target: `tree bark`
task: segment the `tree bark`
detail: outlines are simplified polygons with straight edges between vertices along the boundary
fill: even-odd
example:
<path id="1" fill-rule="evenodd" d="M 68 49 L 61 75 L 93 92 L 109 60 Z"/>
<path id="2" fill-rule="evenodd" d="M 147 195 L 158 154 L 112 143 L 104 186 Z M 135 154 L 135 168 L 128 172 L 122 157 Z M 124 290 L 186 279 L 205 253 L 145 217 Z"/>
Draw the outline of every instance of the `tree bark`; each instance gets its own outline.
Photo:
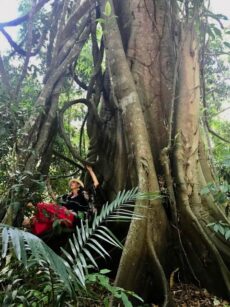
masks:
<path id="1" fill-rule="evenodd" d="M 199 51 L 193 21 L 176 26 L 172 13 L 174 7 L 163 1 L 137 1 L 115 1 L 115 9 L 119 18 L 115 19 L 113 13 L 106 17 L 105 30 L 105 42 L 110 84 L 111 99 L 116 102 L 121 114 L 127 156 L 132 168 L 127 170 L 132 184 L 137 184 L 141 191 L 159 191 L 158 176 L 163 175 L 169 193 L 170 213 L 167 217 L 162 204 L 147 204 L 149 210 L 135 208 L 135 212 L 141 212 L 146 220 L 131 223 L 117 274 L 116 284 L 141 293 L 148 302 L 155 298 L 165 306 L 171 303 L 168 293 L 167 277 L 178 265 L 185 275 L 199 285 L 206 287 L 220 295 L 229 296 L 229 243 L 217 236 L 213 236 L 207 225 L 210 221 L 228 220 L 222 211 L 215 206 L 212 197 L 199 195 L 201 188 L 214 179 L 204 151 L 202 138 L 199 132 L 200 84 L 199 65 Z M 168 250 L 173 256 L 167 259 L 166 254 Z M 174 239 L 175 249 L 168 242 Z M 155 290 L 154 296 L 150 295 L 152 286 Z M 217 278 L 221 282 L 216 284 Z M 158 163 L 161 157 L 162 164 Z M 115 160 L 119 160 L 117 155 Z"/>
<path id="2" fill-rule="evenodd" d="M 217 241 L 214 245 L 212 237 L 207 228 L 207 224 L 210 219 L 210 212 L 217 219 L 221 212 L 217 215 L 213 204 L 201 202 L 200 191 L 201 187 L 199 179 L 202 175 L 198 153 L 200 135 L 199 134 L 199 114 L 200 92 L 200 83 L 198 53 L 198 47 L 194 30 L 193 23 L 182 28 L 182 47 L 180 69 L 178 109 L 177 107 L 176 121 L 177 125 L 176 130 L 176 136 L 175 165 L 176 183 L 178 187 L 177 200 L 178 198 L 178 206 L 181 216 L 180 220 L 182 229 L 185 234 L 189 236 L 191 245 L 189 261 L 191 261 L 195 276 L 202 284 L 206 284 L 210 289 L 218 291 L 220 295 L 225 293 L 230 294 L 230 274 L 227 264 L 222 256 L 224 251 L 218 249 Z M 215 272 L 216 277 L 210 279 L 209 272 Z M 203 264 L 202 275 L 200 268 L 202 262 Z M 189 219 L 193 222 L 188 224 Z M 225 245 L 229 245 L 226 240 Z M 215 284 L 218 279 L 218 285 Z"/>
<path id="3" fill-rule="evenodd" d="M 124 51 L 116 20 L 112 17 L 106 19 L 105 32 L 105 44 L 107 52 L 107 58 L 111 80 L 111 84 L 113 88 L 115 97 L 121 112 L 126 140 L 128 153 L 132 155 L 134 164 L 134 169 L 130 171 L 135 173 L 137 177 L 136 181 L 140 190 L 146 192 L 159 191 L 159 187 L 153 160 L 148 132 L 146 127 L 145 120 L 141 107 L 141 103 L 136 89 L 135 82 L 131 73 Z M 163 258 L 165 254 L 166 250 L 167 226 L 166 215 L 160 201 L 149 201 L 145 203 L 145 208 L 140 208 L 136 203 L 135 212 L 144 215 L 143 220 L 139 221 L 134 220 L 131 224 L 116 279 L 117 284 L 126 288 L 138 291 L 143 290 L 146 285 L 145 281 L 149 273 L 149 267 L 148 260 L 150 257 L 152 269 L 157 277 L 154 284 L 159 287 L 161 298 L 166 306 L 168 293 L 167 281 L 159 257 Z M 109 3 L 113 8 L 113 2 Z"/>

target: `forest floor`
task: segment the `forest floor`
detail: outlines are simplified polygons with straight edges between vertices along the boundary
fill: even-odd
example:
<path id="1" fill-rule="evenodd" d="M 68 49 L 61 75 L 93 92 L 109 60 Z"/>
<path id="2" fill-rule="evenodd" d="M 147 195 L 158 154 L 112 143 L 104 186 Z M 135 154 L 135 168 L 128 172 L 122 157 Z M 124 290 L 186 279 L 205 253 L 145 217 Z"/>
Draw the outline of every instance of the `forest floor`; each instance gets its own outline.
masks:
<path id="1" fill-rule="evenodd" d="M 216 296 L 211 294 L 205 289 L 201 289 L 193 285 L 189 284 L 185 284 L 179 283 L 181 284 L 175 284 L 171 290 L 173 295 L 173 298 L 177 307 L 210 307 L 214 306 L 219 307 L 230 307 L 230 302 L 227 301 L 217 297 Z"/>

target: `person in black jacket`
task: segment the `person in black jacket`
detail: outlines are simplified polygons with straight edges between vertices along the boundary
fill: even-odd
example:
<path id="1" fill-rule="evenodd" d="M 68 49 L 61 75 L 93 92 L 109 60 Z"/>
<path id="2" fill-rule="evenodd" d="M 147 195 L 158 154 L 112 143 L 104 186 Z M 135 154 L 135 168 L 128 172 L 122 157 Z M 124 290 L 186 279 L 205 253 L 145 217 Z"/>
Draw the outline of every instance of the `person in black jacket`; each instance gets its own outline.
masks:
<path id="1" fill-rule="evenodd" d="M 76 215 L 77 218 L 83 219 L 87 218 L 88 214 L 90 210 L 90 198 L 88 192 L 85 190 L 83 182 L 78 178 L 74 178 L 69 181 L 69 185 L 71 192 L 68 194 L 63 195 L 62 198 L 61 202 L 63 206 L 64 206 L 69 210 L 73 211 Z M 94 188 L 97 189 L 99 185 L 98 179 L 97 178 L 92 168 L 92 167 L 87 165 L 86 167 L 92 179 Z"/>
<path id="2" fill-rule="evenodd" d="M 83 217 L 85 215 L 80 213 L 87 213 L 89 209 L 89 197 L 87 192 L 84 188 L 84 186 L 81 180 L 77 178 L 74 178 L 69 181 L 69 185 L 71 192 L 62 196 L 62 202 L 61 200 L 62 205 L 66 207 L 67 209 L 72 211 L 77 215 L 79 215 L 79 217 Z"/>
<path id="3" fill-rule="evenodd" d="M 23 221 L 22 226 L 28 229 L 38 236 L 43 237 L 48 235 L 48 241 L 52 236 L 54 221 L 59 220 L 60 225 L 63 226 L 63 230 L 70 231 L 77 226 L 81 226 L 81 220 L 88 219 L 89 222 L 92 222 L 95 213 L 101 207 L 98 207 L 97 197 L 100 191 L 100 186 L 97 177 L 90 166 L 86 166 L 92 181 L 89 191 L 85 190 L 83 182 L 79 178 L 74 178 L 69 181 L 70 193 L 64 195 L 57 200 L 58 203 L 48 203 L 28 204 L 26 213 Z M 63 243 L 66 239 L 65 234 L 62 234 Z M 64 211 L 62 207 L 58 206 L 61 205 L 66 208 Z"/>

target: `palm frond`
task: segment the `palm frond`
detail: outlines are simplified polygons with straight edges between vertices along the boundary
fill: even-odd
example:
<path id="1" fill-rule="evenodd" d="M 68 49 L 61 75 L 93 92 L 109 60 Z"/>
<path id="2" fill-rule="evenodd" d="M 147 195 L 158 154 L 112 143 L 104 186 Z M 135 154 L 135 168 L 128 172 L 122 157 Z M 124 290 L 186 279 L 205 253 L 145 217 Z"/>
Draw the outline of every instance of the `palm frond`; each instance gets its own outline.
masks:
<path id="1" fill-rule="evenodd" d="M 158 192 L 138 192 L 136 196 L 136 199 L 139 200 L 148 200 L 152 201 L 165 197 L 163 196 Z"/>
<path id="2" fill-rule="evenodd" d="M 5 258 L 10 250 L 12 250 L 17 259 L 21 262 L 27 267 L 28 265 L 28 260 L 32 259 L 38 262 L 42 260 L 46 262 L 50 267 L 63 281 L 66 286 L 68 291 L 71 292 L 72 290 L 72 285 L 71 278 L 74 278 L 69 266 L 67 266 L 64 260 L 59 256 L 40 239 L 32 234 L 4 224 L 0 224 L 1 250 L 1 259 Z"/>
<path id="3" fill-rule="evenodd" d="M 107 252 L 100 242 L 104 241 L 109 244 L 118 248 L 122 248 L 123 247 L 121 243 L 106 225 L 106 222 L 111 221 L 129 221 L 132 219 L 142 219 L 142 216 L 133 212 L 133 204 L 135 200 L 155 199 L 159 197 L 157 193 L 139 193 L 137 187 L 130 190 L 119 192 L 116 198 L 109 205 L 108 201 L 103 207 L 99 215 L 96 214 L 90 228 L 88 223 L 85 224 L 81 223 L 81 227 L 76 227 L 76 232 L 70 240 L 69 238 L 69 243 L 70 251 L 62 250 L 66 258 L 72 266 L 81 273 L 81 277 L 84 279 L 84 274 L 87 274 L 89 262 L 94 268 L 98 268 L 98 267 L 93 255 L 96 253 L 101 257 L 109 256 Z"/>

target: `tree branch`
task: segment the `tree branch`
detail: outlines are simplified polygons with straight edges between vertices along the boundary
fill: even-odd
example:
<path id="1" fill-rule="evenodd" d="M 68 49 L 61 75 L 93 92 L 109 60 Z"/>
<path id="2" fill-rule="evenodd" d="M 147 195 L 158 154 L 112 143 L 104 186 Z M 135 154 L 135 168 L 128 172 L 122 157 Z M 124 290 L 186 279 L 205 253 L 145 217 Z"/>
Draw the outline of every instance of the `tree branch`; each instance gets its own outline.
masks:
<path id="1" fill-rule="evenodd" d="M 228 140 L 224 138 L 218 134 L 213 130 L 212 129 L 209 124 L 208 122 L 209 121 L 205 119 L 205 123 L 209 132 L 210 133 L 224 142 L 229 143 L 230 143 L 230 140 Z"/>
<path id="2" fill-rule="evenodd" d="M 52 57 L 54 46 L 54 44 L 55 38 L 57 34 L 58 22 L 58 18 L 55 17 L 58 16 L 59 16 L 61 8 L 60 7 L 60 2 L 55 2 L 53 6 L 53 12 L 52 12 L 49 32 L 49 36 L 47 49 L 46 64 L 48 68 L 50 66 L 52 61 Z"/>
<path id="3" fill-rule="evenodd" d="M 78 85 L 83 89 L 86 91 L 88 90 L 88 86 L 84 82 L 80 80 L 76 73 L 74 73 L 74 68 L 73 70 L 72 67 L 70 72 L 73 78 L 77 85 Z"/>
<path id="4" fill-rule="evenodd" d="M 40 124 L 40 117 L 38 116 L 39 112 L 41 114 L 43 110 L 49 109 L 49 99 L 53 93 L 55 86 L 60 79 L 65 74 L 67 69 L 73 62 L 75 60 L 79 57 L 81 51 L 84 44 L 88 38 L 89 34 L 89 30 L 87 26 L 80 36 L 80 41 L 75 41 L 75 45 L 74 45 L 69 53 L 66 57 L 59 66 L 58 64 L 49 71 L 47 73 L 45 80 L 45 84 L 36 101 L 36 105 L 37 111 L 33 112 L 25 124 L 23 129 L 27 134 L 29 130 L 29 135 L 36 139 L 39 132 L 38 128 Z M 29 138 L 27 139 L 21 139 L 19 146 L 26 148 Z"/>
<path id="5" fill-rule="evenodd" d="M 25 56 L 27 55 L 26 51 L 23 49 L 15 42 L 14 41 L 11 37 L 6 31 L 5 29 L 2 29 L 0 30 L 3 35 L 4 35 L 8 42 L 14 50 L 20 54 L 20 55 Z"/>
<path id="6" fill-rule="evenodd" d="M 79 7 L 79 5 L 77 2 L 74 7 L 73 12 L 67 21 L 66 25 L 61 34 L 61 41 L 66 39 L 65 38 L 68 36 L 69 30 L 70 32 L 72 28 L 75 24 L 76 26 L 76 21 L 80 20 L 81 17 L 85 15 L 88 10 L 89 12 L 92 6 L 92 1 L 90 0 L 85 0 Z"/>
<path id="7" fill-rule="evenodd" d="M 79 98 L 81 99 L 77 99 L 70 101 L 66 102 L 60 111 L 61 114 L 62 112 L 62 114 L 69 108 L 75 104 L 79 104 L 80 103 L 84 104 L 88 107 L 89 106 L 89 102 L 88 100 L 84 98 Z"/>
<path id="8" fill-rule="evenodd" d="M 87 22 L 88 18 L 86 17 L 79 28 L 77 32 L 75 31 L 72 35 L 71 37 L 66 38 L 64 42 L 62 42 L 62 44 L 61 49 L 57 51 L 57 47 L 53 48 L 52 47 L 52 52 L 50 60 L 51 60 L 50 66 L 48 70 L 44 79 L 45 84 L 48 80 L 52 71 L 56 69 L 57 66 L 64 66 L 64 63 L 68 62 L 68 66 L 70 66 L 74 60 L 76 61 L 89 35 L 89 27 L 87 26 Z M 76 53 L 76 48 L 80 50 L 79 51 L 73 58 L 72 55 Z M 67 59 L 72 58 L 72 61 Z M 53 74 L 57 73 L 55 71 Z"/>
<path id="9" fill-rule="evenodd" d="M 87 120 L 88 116 L 88 113 L 87 113 L 83 121 L 80 129 L 80 133 L 79 144 L 80 156 L 82 153 L 82 146 L 83 140 L 84 130 L 85 124 Z"/>
<path id="10" fill-rule="evenodd" d="M 0 23 L 0 31 L 6 27 L 14 27 L 19 25 L 26 21 L 30 18 L 31 11 L 26 14 L 20 17 L 10 21 L 6 22 Z M 42 0 L 35 6 L 34 13 L 35 15 L 46 3 L 50 1 L 51 0 Z"/>
<path id="11" fill-rule="evenodd" d="M 83 164 L 91 164 L 87 162 L 89 161 L 84 160 L 79 153 L 72 145 L 70 139 L 67 135 L 64 128 L 63 119 L 64 112 L 70 107 L 75 104 L 79 103 L 83 103 L 86 104 L 86 99 L 76 99 L 78 100 L 71 101 L 65 104 L 64 106 L 59 113 L 59 126 L 60 136 L 62 137 L 66 144 L 69 150 L 74 158 L 79 161 Z"/>
<path id="12" fill-rule="evenodd" d="M 101 48 L 97 50 L 97 48 L 99 46 L 96 47 L 94 41 L 93 44 L 94 48 L 92 49 L 96 49 L 96 51 L 93 50 L 93 53 L 98 53 L 97 54 L 97 56 L 94 54 L 94 64 L 95 66 L 94 71 L 89 84 L 87 92 L 87 99 L 91 99 L 90 98 L 92 95 L 93 91 L 93 87 L 96 81 L 98 75 L 101 71 L 101 65 L 103 60 L 104 52 L 104 47 L 103 38 L 101 41 Z M 93 41 L 93 39 L 91 40 Z"/>
<path id="13" fill-rule="evenodd" d="M 84 169 L 81 165 L 77 163 L 73 160 L 56 151 L 57 150 L 53 150 L 53 154 L 58 157 L 67 162 L 75 167 L 76 167 L 82 170 Z"/>
<path id="14" fill-rule="evenodd" d="M 62 33 L 65 26 L 65 20 L 67 12 L 68 12 L 68 8 L 69 0 L 65 1 L 64 2 L 62 8 L 61 16 L 59 22 L 57 26 L 57 32 L 56 36 L 55 49 L 54 47 L 55 54 L 53 55 L 54 59 L 56 55 L 57 57 L 58 51 L 59 51 L 61 46 L 63 42 L 61 40 L 61 33 Z"/>
<path id="15" fill-rule="evenodd" d="M 26 46 L 26 56 L 23 67 L 21 76 L 20 76 L 16 89 L 15 94 L 15 96 L 16 102 L 20 91 L 21 86 L 23 81 L 26 76 L 27 71 L 29 63 L 31 51 L 32 49 L 33 30 L 33 18 L 35 11 L 35 5 L 34 2 L 31 10 L 29 14 L 28 30 L 28 34 Z"/>
<path id="16" fill-rule="evenodd" d="M 29 55 L 30 57 L 35 56 L 37 55 L 40 50 L 41 47 L 44 41 L 47 31 L 47 29 L 45 29 L 40 38 L 38 45 L 35 50 L 29 53 L 20 46 L 23 43 L 18 44 L 14 41 L 5 29 L 1 29 L 3 30 L 0 30 L 3 35 L 4 35 L 8 42 L 14 50 L 13 52 L 16 52 L 23 56 L 25 56 Z M 12 56 L 14 53 L 10 55 Z"/>
<path id="17" fill-rule="evenodd" d="M 63 178 L 69 178 L 74 176 L 78 174 L 79 172 L 79 170 L 76 170 L 76 171 L 72 173 L 67 175 L 63 175 L 51 176 L 48 178 L 51 180 L 55 180 Z M 81 169 L 83 170 L 82 166 Z"/>
<path id="18" fill-rule="evenodd" d="M 209 114 L 208 116 L 212 118 L 213 117 L 217 116 L 222 113 L 230 109 L 230 107 L 227 107 L 223 109 L 214 114 Z"/>

